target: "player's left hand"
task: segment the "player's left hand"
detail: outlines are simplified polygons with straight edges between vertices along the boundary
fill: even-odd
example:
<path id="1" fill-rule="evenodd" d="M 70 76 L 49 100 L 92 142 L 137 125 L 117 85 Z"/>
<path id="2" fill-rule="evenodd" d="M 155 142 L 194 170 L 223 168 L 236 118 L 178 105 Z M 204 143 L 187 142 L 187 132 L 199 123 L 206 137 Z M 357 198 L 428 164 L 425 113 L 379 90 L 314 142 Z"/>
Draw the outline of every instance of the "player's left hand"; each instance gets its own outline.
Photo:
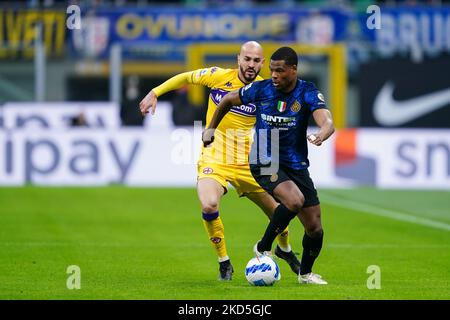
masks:
<path id="1" fill-rule="evenodd" d="M 308 141 L 313 144 L 317 146 L 319 146 L 321 145 L 323 141 L 320 136 L 319 134 L 311 134 L 307 136 Z"/>
<path id="2" fill-rule="evenodd" d="M 207 129 L 203 131 L 202 135 L 202 139 L 204 147 L 206 147 L 211 144 L 214 140 L 214 129 Z"/>
<path id="3" fill-rule="evenodd" d="M 139 104 L 140 110 L 143 117 L 148 113 L 151 108 L 151 114 L 154 115 L 156 107 L 157 101 L 157 97 L 155 93 L 154 93 L 152 89 L 141 101 Z"/>

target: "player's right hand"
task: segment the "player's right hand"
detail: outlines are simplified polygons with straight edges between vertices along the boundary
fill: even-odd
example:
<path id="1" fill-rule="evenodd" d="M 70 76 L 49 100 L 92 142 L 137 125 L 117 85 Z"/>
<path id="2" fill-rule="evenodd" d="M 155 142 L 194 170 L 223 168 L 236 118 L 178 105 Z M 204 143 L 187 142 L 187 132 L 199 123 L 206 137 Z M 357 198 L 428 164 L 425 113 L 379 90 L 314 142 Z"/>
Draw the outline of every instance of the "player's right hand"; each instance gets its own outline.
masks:
<path id="1" fill-rule="evenodd" d="M 319 146 L 321 145 L 323 141 L 319 134 L 311 134 L 307 136 L 308 141 L 313 144 L 317 146 Z"/>
<path id="2" fill-rule="evenodd" d="M 155 93 L 154 93 L 152 89 L 141 101 L 139 104 L 140 111 L 143 117 L 148 113 L 151 108 L 151 114 L 154 115 L 156 107 L 157 101 L 157 97 Z"/>
<path id="3" fill-rule="evenodd" d="M 214 140 L 214 129 L 205 129 L 202 135 L 202 139 L 204 147 L 206 147 L 211 144 Z"/>

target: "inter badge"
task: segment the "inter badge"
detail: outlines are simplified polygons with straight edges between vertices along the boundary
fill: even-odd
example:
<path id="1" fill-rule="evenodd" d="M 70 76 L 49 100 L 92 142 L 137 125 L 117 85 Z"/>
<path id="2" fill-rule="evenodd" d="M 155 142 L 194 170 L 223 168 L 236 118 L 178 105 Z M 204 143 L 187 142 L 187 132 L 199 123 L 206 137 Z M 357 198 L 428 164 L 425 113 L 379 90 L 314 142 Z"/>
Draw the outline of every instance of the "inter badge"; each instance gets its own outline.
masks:
<path id="1" fill-rule="evenodd" d="M 296 113 L 300 111 L 301 109 L 301 105 L 296 99 L 295 102 L 292 104 L 290 110 L 291 108 L 291 111 Z"/>

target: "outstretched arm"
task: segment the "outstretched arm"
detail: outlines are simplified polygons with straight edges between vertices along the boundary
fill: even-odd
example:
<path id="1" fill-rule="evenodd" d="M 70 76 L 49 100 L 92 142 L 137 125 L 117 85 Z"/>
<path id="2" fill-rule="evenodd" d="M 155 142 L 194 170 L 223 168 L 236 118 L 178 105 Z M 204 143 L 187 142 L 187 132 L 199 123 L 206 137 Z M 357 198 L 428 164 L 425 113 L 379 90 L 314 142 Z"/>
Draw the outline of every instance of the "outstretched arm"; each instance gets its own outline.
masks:
<path id="1" fill-rule="evenodd" d="M 232 106 L 237 105 L 241 105 L 242 103 L 239 94 L 239 90 L 236 90 L 229 93 L 224 96 L 217 107 L 214 113 L 211 121 L 207 129 L 203 132 L 202 139 L 205 147 L 213 142 L 214 138 L 214 132 L 217 127 L 225 115 L 228 113 Z"/>
<path id="2" fill-rule="evenodd" d="M 313 117 L 316 123 L 320 129 L 317 133 L 311 134 L 307 137 L 309 142 L 317 146 L 319 146 L 334 133 L 335 130 L 331 113 L 328 109 L 318 109 L 313 112 Z"/>
<path id="3" fill-rule="evenodd" d="M 169 79 L 157 87 L 152 89 L 141 101 L 139 105 L 142 116 L 145 116 L 151 108 L 151 114 L 153 115 L 155 112 L 157 102 L 157 98 L 161 95 L 166 93 L 180 88 L 187 84 L 191 83 L 191 76 L 192 72 L 186 72 L 177 75 Z"/>

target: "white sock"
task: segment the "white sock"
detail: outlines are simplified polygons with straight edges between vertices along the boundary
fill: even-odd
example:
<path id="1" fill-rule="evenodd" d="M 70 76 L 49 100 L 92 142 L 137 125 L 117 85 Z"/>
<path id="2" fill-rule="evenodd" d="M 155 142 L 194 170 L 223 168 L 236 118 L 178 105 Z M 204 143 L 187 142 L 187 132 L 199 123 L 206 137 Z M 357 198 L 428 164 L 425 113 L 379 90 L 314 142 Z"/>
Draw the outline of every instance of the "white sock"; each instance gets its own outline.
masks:
<path id="1" fill-rule="evenodd" d="M 223 262 L 229 260 L 230 259 L 228 255 L 224 257 L 219 257 L 218 260 L 219 262 Z"/>
<path id="2" fill-rule="evenodd" d="M 290 245 L 289 243 L 287 247 L 283 247 L 278 244 L 278 246 L 282 251 L 287 253 L 291 251 L 292 250 Z"/>

